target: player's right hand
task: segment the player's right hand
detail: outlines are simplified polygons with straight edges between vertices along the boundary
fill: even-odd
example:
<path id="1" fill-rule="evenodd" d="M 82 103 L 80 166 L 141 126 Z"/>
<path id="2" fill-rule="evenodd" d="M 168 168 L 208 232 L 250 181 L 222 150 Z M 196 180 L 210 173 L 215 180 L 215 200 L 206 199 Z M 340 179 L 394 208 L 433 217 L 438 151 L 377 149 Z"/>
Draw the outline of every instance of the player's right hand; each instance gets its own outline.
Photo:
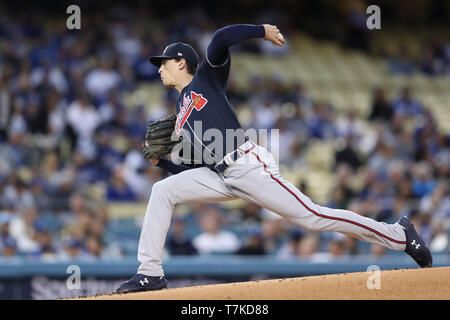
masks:
<path id="1" fill-rule="evenodd" d="M 281 47 L 285 42 L 285 40 L 280 31 L 276 26 L 268 24 L 263 24 L 265 30 L 265 34 L 264 39 L 271 42 L 274 45 L 279 46 Z"/>

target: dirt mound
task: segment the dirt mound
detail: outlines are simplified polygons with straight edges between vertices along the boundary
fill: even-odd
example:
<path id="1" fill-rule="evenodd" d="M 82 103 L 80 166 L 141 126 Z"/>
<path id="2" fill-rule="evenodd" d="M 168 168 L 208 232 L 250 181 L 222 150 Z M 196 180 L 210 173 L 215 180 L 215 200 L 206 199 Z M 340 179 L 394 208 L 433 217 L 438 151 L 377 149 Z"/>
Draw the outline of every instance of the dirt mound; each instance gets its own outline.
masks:
<path id="1" fill-rule="evenodd" d="M 294 278 L 246 282 L 178 288 L 149 292 L 104 295 L 86 298 L 90 299 L 149 300 L 292 300 L 299 300 L 303 299 L 316 300 L 326 299 L 341 300 L 366 299 L 388 300 L 411 299 L 450 299 L 450 267 L 426 269 L 410 269 L 390 270 L 375 272 L 362 272 Z"/>

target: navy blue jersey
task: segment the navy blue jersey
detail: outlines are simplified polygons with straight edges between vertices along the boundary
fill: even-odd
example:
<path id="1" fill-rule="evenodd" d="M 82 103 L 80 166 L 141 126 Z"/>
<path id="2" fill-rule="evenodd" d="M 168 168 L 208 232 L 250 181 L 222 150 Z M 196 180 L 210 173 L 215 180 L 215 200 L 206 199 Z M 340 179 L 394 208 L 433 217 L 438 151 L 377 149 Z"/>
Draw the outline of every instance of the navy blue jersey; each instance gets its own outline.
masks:
<path id="1" fill-rule="evenodd" d="M 182 90 L 177 106 L 177 122 L 175 128 L 177 135 L 181 135 L 181 131 L 184 130 L 183 139 L 189 139 L 191 144 L 191 153 L 187 158 L 185 153 L 183 155 L 184 163 L 188 162 L 206 165 L 211 163 L 210 159 L 215 159 L 219 161 L 228 153 L 236 149 L 240 139 L 242 144 L 244 140 L 242 128 L 234 110 L 226 97 L 227 83 L 230 67 L 230 58 L 221 66 L 214 67 L 205 59 L 200 66 L 189 85 Z M 227 143 L 227 130 L 228 128 L 228 136 L 233 138 L 233 143 Z M 205 136 L 206 132 L 210 136 Z M 217 138 L 219 133 L 221 138 Z"/>
<path id="2" fill-rule="evenodd" d="M 194 75 L 192 80 L 182 91 L 176 107 L 177 119 L 175 130 L 178 136 L 182 136 L 184 146 L 190 143 L 190 152 L 185 152 L 185 148 L 180 155 L 184 164 L 189 167 L 174 168 L 167 160 L 162 160 L 159 166 L 164 167 L 173 173 L 189 168 L 203 166 L 212 167 L 223 159 L 226 154 L 236 149 L 245 142 L 244 132 L 234 111 L 226 96 L 228 79 L 230 70 L 231 58 L 229 52 L 229 47 L 241 41 L 252 38 L 264 36 L 264 27 L 255 25 L 234 25 L 225 27 L 216 31 L 206 53 L 205 58 Z"/>

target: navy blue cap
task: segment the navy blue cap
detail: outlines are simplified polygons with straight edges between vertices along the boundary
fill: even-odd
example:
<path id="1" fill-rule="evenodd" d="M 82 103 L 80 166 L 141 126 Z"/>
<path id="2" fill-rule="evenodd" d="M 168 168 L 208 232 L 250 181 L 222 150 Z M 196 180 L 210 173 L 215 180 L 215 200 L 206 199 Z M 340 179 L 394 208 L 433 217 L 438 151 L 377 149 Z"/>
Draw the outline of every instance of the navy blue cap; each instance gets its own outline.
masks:
<path id="1" fill-rule="evenodd" d="M 193 48 L 193 47 L 188 44 L 181 42 L 177 42 L 169 45 L 165 48 L 162 55 L 158 56 L 153 56 L 149 58 L 150 62 L 155 66 L 160 67 L 163 59 L 169 59 L 184 58 L 188 64 L 193 65 L 191 66 L 198 67 L 199 57 L 197 53 Z"/>

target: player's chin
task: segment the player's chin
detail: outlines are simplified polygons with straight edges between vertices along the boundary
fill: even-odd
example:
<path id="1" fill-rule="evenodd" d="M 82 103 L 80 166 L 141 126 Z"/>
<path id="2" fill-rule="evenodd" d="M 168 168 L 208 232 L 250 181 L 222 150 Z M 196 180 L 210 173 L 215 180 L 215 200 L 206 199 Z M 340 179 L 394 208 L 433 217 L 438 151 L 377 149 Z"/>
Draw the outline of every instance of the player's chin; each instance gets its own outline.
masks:
<path id="1" fill-rule="evenodd" d="M 166 80 L 167 79 L 161 78 L 161 81 L 164 86 L 169 87 L 170 87 L 170 83 Z"/>

